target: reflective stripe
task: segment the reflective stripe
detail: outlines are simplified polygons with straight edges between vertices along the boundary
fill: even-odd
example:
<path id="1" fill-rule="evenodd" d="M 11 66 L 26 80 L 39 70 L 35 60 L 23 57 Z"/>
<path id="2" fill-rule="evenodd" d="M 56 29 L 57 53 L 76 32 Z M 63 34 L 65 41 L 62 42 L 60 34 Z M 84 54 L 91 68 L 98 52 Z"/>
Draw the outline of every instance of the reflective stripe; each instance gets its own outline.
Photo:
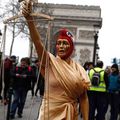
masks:
<path id="1" fill-rule="evenodd" d="M 96 86 L 92 87 L 94 86 L 90 87 L 90 91 L 97 91 L 102 92 L 106 92 L 106 88 L 104 87 L 94 87 Z"/>

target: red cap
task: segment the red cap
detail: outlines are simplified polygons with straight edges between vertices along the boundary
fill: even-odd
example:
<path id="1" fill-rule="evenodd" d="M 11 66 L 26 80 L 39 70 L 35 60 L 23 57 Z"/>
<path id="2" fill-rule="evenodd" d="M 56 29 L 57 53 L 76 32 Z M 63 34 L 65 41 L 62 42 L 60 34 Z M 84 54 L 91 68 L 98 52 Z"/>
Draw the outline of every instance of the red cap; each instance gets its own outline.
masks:
<path id="1" fill-rule="evenodd" d="M 61 29 L 59 32 L 58 39 L 64 39 L 68 40 L 68 41 L 70 44 L 70 48 L 66 56 L 64 56 L 66 57 L 62 59 L 64 59 L 68 58 L 72 53 L 74 49 L 73 39 L 73 35 L 66 29 Z"/>

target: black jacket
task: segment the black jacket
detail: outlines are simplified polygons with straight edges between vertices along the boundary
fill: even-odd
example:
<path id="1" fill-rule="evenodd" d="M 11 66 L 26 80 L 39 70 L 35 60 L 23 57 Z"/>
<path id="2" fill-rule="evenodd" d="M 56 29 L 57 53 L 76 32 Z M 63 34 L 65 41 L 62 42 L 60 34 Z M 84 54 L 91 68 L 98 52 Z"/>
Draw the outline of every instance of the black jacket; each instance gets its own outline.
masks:
<path id="1" fill-rule="evenodd" d="M 11 75 L 13 83 L 13 85 L 12 83 L 13 89 L 22 88 L 27 90 L 31 89 L 31 81 L 33 77 L 34 77 L 32 68 L 30 66 L 28 67 L 23 68 L 21 67 L 16 67 L 15 69 L 11 70 Z"/>

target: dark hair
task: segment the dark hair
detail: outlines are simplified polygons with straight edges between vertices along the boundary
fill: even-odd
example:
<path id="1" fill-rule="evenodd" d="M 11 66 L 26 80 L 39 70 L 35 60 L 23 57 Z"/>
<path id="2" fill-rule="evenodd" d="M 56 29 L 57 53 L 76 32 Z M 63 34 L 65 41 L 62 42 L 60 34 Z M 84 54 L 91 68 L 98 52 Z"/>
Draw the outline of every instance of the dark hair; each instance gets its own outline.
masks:
<path id="1" fill-rule="evenodd" d="M 19 61 L 23 62 L 21 61 L 26 61 L 26 58 L 20 58 L 22 59 Z"/>
<path id="2" fill-rule="evenodd" d="M 119 71 L 118 64 L 114 64 L 110 67 L 112 68 L 116 68 L 116 70 L 117 71 L 113 72 L 119 74 Z"/>
<path id="3" fill-rule="evenodd" d="M 10 57 L 10 58 L 15 60 L 16 58 L 16 56 L 14 55 Z"/>
<path id="4" fill-rule="evenodd" d="M 13 62 L 17 63 L 16 62 L 16 56 L 14 55 L 12 56 L 10 56 L 10 58 L 12 61 Z"/>
<path id="5" fill-rule="evenodd" d="M 83 66 L 85 70 L 87 70 L 89 66 L 89 62 L 85 62 Z"/>
<path id="6" fill-rule="evenodd" d="M 111 67 L 111 68 L 115 68 L 118 69 L 118 65 L 117 64 L 113 64 Z"/>
<path id="7" fill-rule="evenodd" d="M 89 62 L 89 65 L 93 65 L 93 62 Z"/>
<path id="8" fill-rule="evenodd" d="M 29 66 L 31 63 L 31 61 L 29 57 L 25 57 L 26 62 Z"/>
<path id="9" fill-rule="evenodd" d="M 103 61 L 98 61 L 96 65 L 96 67 L 98 67 L 102 68 L 103 66 Z"/>
<path id="10" fill-rule="evenodd" d="M 33 62 L 36 63 L 40 61 L 37 59 Z"/>

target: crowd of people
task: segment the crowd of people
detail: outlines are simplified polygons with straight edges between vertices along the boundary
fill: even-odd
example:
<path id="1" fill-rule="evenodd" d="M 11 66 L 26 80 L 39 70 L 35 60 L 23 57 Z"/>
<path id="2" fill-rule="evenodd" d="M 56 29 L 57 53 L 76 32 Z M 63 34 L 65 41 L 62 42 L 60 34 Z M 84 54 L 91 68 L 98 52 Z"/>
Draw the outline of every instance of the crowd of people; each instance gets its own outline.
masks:
<path id="1" fill-rule="evenodd" d="M 7 105 L 9 101 L 8 95 L 9 91 L 9 88 L 12 87 L 13 91 L 13 98 L 14 98 L 11 105 L 11 110 L 10 114 L 12 119 L 16 118 L 15 117 L 16 111 L 20 119 L 22 116 L 23 111 L 28 91 L 30 90 L 31 92 L 31 97 L 38 96 L 37 92 L 39 91 L 39 96 L 43 98 L 44 92 L 44 87 L 45 87 L 44 83 L 44 79 L 42 75 L 39 71 L 40 61 L 37 59 L 31 62 L 30 58 L 26 57 L 22 58 L 19 64 L 16 61 L 16 56 L 10 56 L 12 57 L 7 57 L 4 61 L 4 72 L 1 65 L 0 88 L 0 100 L 5 104 L 3 105 Z M 96 65 L 95 64 L 94 66 L 92 62 L 86 62 L 83 67 L 88 75 L 90 80 L 91 80 L 91 84 L 90 88 L 87 92 L 89 103 L 89 119 L 87 120 L 95 120 L 93 119 L 100 120 L 105 120 L 107 111 L 108 112 L 110 112 L 110 120 L 117 120 L 120 112 L 120 73 L 118 64 L 114 64 L 103 69 L 104 65 L 102 61 L 98 61 Z M 95 85 L 92 83 L 92 79 L 93 75 L 96 71 L 101 74 L 100 75 L 100 81 L 99 85 Z M 37 84 L 35 88 L 35 86 L 36 82 Z M 2 92 L 3 90 L 3 94 L 2 96 Z M 110 110 L 109 108 L 110 105 Z"/>
<path id="2" fill-rule="evenodd" d="M 118 116 L 120 112 L 120 73 L 118 64 L 114 63 L 110 66 L 107 66 L 104 70 L 103 68 L 104 64 L 103 61 L 98 61 L 96 65 L 94 66 L 92 62 L 86 62 L 84 65 L 84 67 L 88 74 L 91 81 L 91 86 L 89 90 L 88 90 L 89 108 L 89 120 L 103 120 L 107 119 L 106 117 L 106 113 L 109 112 L 110 112 L 110 120 L 118 120 Z M 93 77 L 96 72 L 99 73 L 100 81 L 98 83 L 93 81 L 94 80 Z M 110 105 L 110 109 L 109 111 L 109 107 Z"/>
<path id="3" fill-rule="evenodd" d="M 22 115 L 26 99 L 28 91 L 30 90 L 31 92 L 31 98 L 38 95 L 38 90 L 39 92 L 39 96 L 42 97 L 43 97 L 44 93 L 44 79 L 40 73 L 39 75 L 39 65 L 40 61 L 37 59 L 36 59 L 33 61 L 28 57 L 21 58 L 20 63 L 17 63 L 16 56 L 9 56 L 11 57 L 6 57 L 1 64 L 0 84 L 0 98 L 1 102 L 5 105 L 9 105 L 8 104 L 10 100 L 10 93 L 12 97 L 12 101 L 10 111 L 10 118 L 13 119 L 15 118 L 16 111 L 17 113 L 19 118 L 22 118 Z M 9 92 L 12 88 L 12 92 L 11 93 Z M 36 88 L 35 86 L 36 84 Z"/>

